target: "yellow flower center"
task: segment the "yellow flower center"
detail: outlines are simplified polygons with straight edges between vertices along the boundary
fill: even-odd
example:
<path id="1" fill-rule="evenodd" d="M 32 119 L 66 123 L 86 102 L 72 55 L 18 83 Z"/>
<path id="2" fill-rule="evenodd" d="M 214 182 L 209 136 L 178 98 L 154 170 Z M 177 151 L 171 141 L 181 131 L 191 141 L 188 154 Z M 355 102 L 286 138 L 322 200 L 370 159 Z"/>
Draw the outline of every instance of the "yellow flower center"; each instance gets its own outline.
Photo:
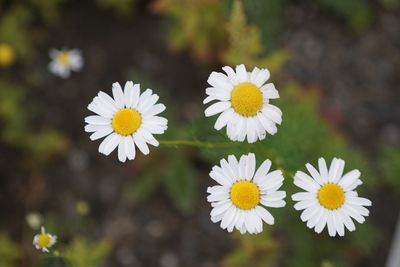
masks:
<path id="1" fill-rule="evenodd" d="M 241 180 L 232 185 L 231 189 L 230 190 L 230 196 L 231 200 L 236 207 L 240 209 L 246 210 L 251 209 L 256 207 L 260 200 L 260 192 L 258 187 L 255 183 L 243 180 Z"/>
<path id="2" fill-rule="evenodd" d="M 61 64 L 65 66 L 69 65 L 70 61 L 70 57 L 68 52 L 64 51 L 63 51 L 59 52 L 59 53 L 57 57 L 57 61 Z"/>
<path id="3" fill-rule="evenodd" d="M 120 110 L 116 112 L 112 120 L 112 127 L 116 133 L 121 134 L 119 135 L 125 136 L 133 134 L 140 127 L 142 120 L 141 116 L 137 110 L 129 108 L 125 108 Z"/>
<path id="4" fill-rule="evenodd" d="M 49 235 L 45 233 L 41 234 L 40 234 L 38 238 L 37 243 L 40 247 L 45 248 L 49 247 L 51 242 L 51 239 Z"/>
<path id="5" fill-rule="evenodd" d="M 8 66 L 10 65 L 14 62 L 15 58 L 15 54 L 14 50 L 10 45 L 6 44 L 0 44 L 0 66 Z"/>
<path id="6" fill-rule="evenodd" d="M 255 115 L 261 110 L 263 102 L 263 96 L 261 90 L 253 83 L 246 82 L 236 85 L 231 93 L 231 101 L 234 111 L 246 117 Z"/>
<path id="7" fill-rule="evenodd" d="M 328 184 L 323 185 L 319 191 L 318 192 L 318 199 L 320 204 L 327 209 L 332 210 L 334 210 L 340 208 L 343 204 L 345 199 L 345 195 L 343 190 L 339 185 L 331 183 L 326 183 Z"/>

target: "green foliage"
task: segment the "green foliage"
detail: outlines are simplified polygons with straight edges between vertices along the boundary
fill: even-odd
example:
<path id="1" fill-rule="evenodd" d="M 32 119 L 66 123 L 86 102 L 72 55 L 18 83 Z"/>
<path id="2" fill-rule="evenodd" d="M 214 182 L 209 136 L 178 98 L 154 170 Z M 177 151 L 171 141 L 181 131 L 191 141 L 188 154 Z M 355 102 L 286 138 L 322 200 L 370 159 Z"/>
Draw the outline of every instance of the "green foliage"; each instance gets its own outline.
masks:
<path id="1" fill-rule="evenodd" d="M 30 13 L 29 9 L 23 6 L 16 6 L 4 11 L 0 11 L 0 40 L 7 43 L 12 46 L 18 56 L 23 58 L 29 55 L 32 51 L 32 43 L 30 38 L 29 29 L 29 24 L 32 18 L 32 14 Z"/>
<path id="2" fill-rule="evenodd" d="M 380 0 L 380 1 L 384 7 L 390 10 L 392 10 L 398 8 L 400 5 L 400 0 Z"/>
<path id="3" fill-rule="evenodd" d="M 265 140 L 252 144 L 233 142 L 231 146 L 210 150 L 206 149 L 202 151 L 205 159 L 214 161 L 222 155 L 234 154 L 239 155 L 253 150 L 261 159 L 268 157 L 275 163 L 277 167 L 281 168 L 288 174 L 294 174 L 294 171 L 304 167 L 304 164 L 308 162 L 316 162 L 320 156 L 325 157 L 329 160 L 338 155 L 345 159 L 350 168 L 359 168 L 363 173 L 368 174 L 370 173 L 367 163 L 361 153 L 349 148 L 343 138 L 336 134 L 332 128 L 323 120 L 319 116 L 317 104 L 318 96 L 316 92 L 312 91 L 307 91 L 295 84 L 288 84 L 280 87 L 281 99 L 271 103 L 280 107 L 283 112 L 283 122 L 276 135 L 267 137 Z M 195 139 L 199 138 L 213 142 L 229 142 L 225 134 L 220 133 L 216 134 L 212 126 L 217 118 L 204 118 L 201 116 L 192 126 Z"/>
<path id="4" fill-rule="evenodd" d="M 234 3 L 230 19 L 227 25 L 227 30 L 229 38 L 229 42 L 228 47 L 222 55 L 222 60 L 229 65 L 235 65 L 243 63 L 248 67 L 266 67 L 273 72 L 278 72 L 280 68 L 288 58 L 288 53 L 284 50 L 278 50 L 267 56 L 263 56 L 263 46 L 261 40 L 261 35 L 259 29 L 254 25 L 249 25 L 246 20 L 244 9 L 241 1 L 235 0 Z"/>
<path id="5" fill-rule="evenodd" d="M 38 31 L 32 31 L 32 24 L 37 19 L 41 19 L 46 24 L 52 24 L 58 20 L 59 16 L 59 6 L 61 2 L 66 0 L 30 0 L 28 1 L 11 1 L 10 7 L 2 10 L 0 4 L 0 41 L 8 44 L 12 46 L 16 53 L 18 58 L 26 59 L 33 55 L 34 49 L 33 39 L 35 38 L 31 32 L 38 33 Z"/>
<path id="6" fill-rule="evenodd" d="M 237 156 L 250 152 L 256 153 L 259 165 L 266 157 L 272 160 L 274 168 L 283 169 L 286 180 L 283 188 L 288 194 L 286 209 L 271 209 L 276 221 L 276 228 L 280 234 L 278 239 L 271 235 L 271 228 L 264 224 L 265 230 L 261 235 L 236 235 L 237 247 L 224 258 L 223 264 L 228 267 L 284 265 L 293 267 L 334 266 L 355 266 L 361 254 L 368 254 L 379 239 L 379 231 L 370 223 L 358 225 L 356 233 L 348 233 L 345 238 L 329 238 L 326 233 L 317 235 L 300 221 L 299 212 L 293 211 L 290 195 L 298 190 L 293 185 L 292 181 L 295 170 L 304 168 L 306 162 L 316 163 L 319 157 L 325 157 L 329 162 L 334 156 L 346 159 L 346 170 L 357 168 L 362 172 L 363 188 L 372 189 L 377 182 L 367 161 L 361 153 L 348 145 L 344 139 L 321 118 L 318 109 L 318 93 L 302 88 L 296 84 L 286 84 L 278 87 L 282 99 L 272 102 L 283 110 L 283 122 L 277 134 L 254 144 L 230 142 L 223 131 L 216 131 L 213 127 L 216 117 L 206 119 L 202 113 L 189 125 L 175 121 L 175 114 L 169 114 L 169 130 L 162 138 L 160 148 L 151 152 L 151 159 L 140 157 L 134 160 L 138 175 L 124 193 L 124 199 L 129 203 L 136 204 L 148 199 L 158 190 L 165 192 L 177 209 L 184 214 L 192 211 L 198 196 L 199 177 L 197 164 L 210 166 L 232 153 Z M 289 57 L 288 51 L 276 49 L 276 41 L 283 27 L 283 11 L 289 1 L 272 0 L 264 1 L 248 0 L 244 1 L 234 0 L 231 6 L 227 0 L 156 0 L 152 7 L 154 11 L 166 16 L 170 25 L 168 37 L 169 44 L 173 49 L 182 50 L 188 49 L 198 58 L 205 61 L 219 59 L 225 64 L 232 65 L 243 63 L 250 67 L 266 67 L 277 73 Z M 32 126 L 34 118 L 26 104 L 29 93 L 23 86 L 5 81 L 0 81 L 0 136 L 2 144 L 23 151 L 23 159 L 43 164 L 57 153 L 64 151 L 68 144 L 64 136 L 53 129 L 37 129 Z M 0 41 L 10 43 L 20 57 L 28 57 L 33 51 L 31 27 L 33 20 L 40 16 L 47 24 L 57 21 L 61 0 L 30 0 L 14 2 L 7 10 L 3 10 L 0 17 Z M 105 241 L 94 243 L 78 238 L 66 247 L 61 256 L 46 256 L 38 266 L 101 267 L 110 251 L 110 245 Z M 354 30 L 361 30 L 368 26 L 373 14 L 368 0 L 319 0 L 315 4 L 343 17 Z M 384 148 L 379 166 L 382 174 L 382 181 L 400 189 L 400 151 L 394 148 Z M 4 235 L 0 235 L 0 267 L 13 267 L 20 256 L 16 245 Z M 96 0 L 96 4 L 104 8 L 113 9 L 122 14 L 128 14 L 134 7 L 136 0 Z M 182 139 L 196 148 L 176 146 L 169 139 Z M 382 0 L 384 4 L 390 6 L 399 0 Z"/>
<path id="7" fill-rule="evenodd" d="M 262 1 L 254 0 L 246 0 L 242 1 L 245 11 L 248 16 L 249 22 L 255 25 L 259 30 L 261 34 L 261 39 L 263 46 L 264 52 L 271 52 L 277 49 L 279 37 L 283 30 L 284 26 L 284 8 L 289 5 L 287 0 L 266 0 Z"/>
<path id="8" fill-rule="evenodd" d="M 379 164 L 382 172 L 381 177 L 386 183 L 392 186 L 399 192 L 400 192 L 400 175 L 399 177 L 400 171 L 400 149 L 394 147 L 390 147 L 386 146 L 388 147 L 383 147 L 382 150 Z"/>
<path id="9" fill-rule="evenodd" d="M 130 185 L 126 187 L 123 196 L 125 201 L 132 204 L 137 204 L 141 203 L 149 198 L 154 193 L 161 183 L 160 179 L 161 177 L 159 172 L 154 170 L 155 171 L 140 173 L 135 181 Z"/>
<path id="10" fill-rule="evenodd" d="M 351 241 L 354 242 L 354 246 L 362 253 L 366 255 L 368 255 L 375 248 L 376 244 L 381 242 L 382 240 L 382 236 L 380 231 L 375 226 L 370 223 L 364 223 L 364 224 L 357 226 L 357 231 L 354 232 L 351 236 Z"/>
<path id="11" fill-rule="evenodd" d="M 10 239 L 4 234 L 0 233 L 0 266 L 3 267 L 13 267 L 17 266 L 16 261 L 20 256 L 19 249 L 17 245 Z"/>
<path id="12" fill-rule="evenodd" d="M 228 64 L 234 65 L 240 62 L 253 66 L 257 65 L 254 61 L 261 53 L 263 49 L 260 40 L 260 33 L 257 27 L 251 25 L 247 25 L 247 23 L 243 8 L 242 1 L 236 0 L 234 3 L 230 19 L 227 25 L 227 28 L 230 39 L 228 48 L 223 55 L 223 60 Z M 244 59 L 248 62 L 243 62 Z"/>
<path id="13" fill-rule="evenodd" d="M 269 229 L 265 229 L 261 234 L 255 235 L 246 235 L 242 236 L 236 235 L 236 239 L 238 239 L 239 243 L 238 247 L 234 250 L 225 258 L 224 262 L 224 266 L 231 267 L 239 267 L 246 266 L 263 267 L 272 265 L 276 260 L 277 255 L 277 251 L 279 248 L 278 244 L 271 238 Z"/>
<path id="14" fill-rule="evenodd" d="M 137 204 L 142 202 L 152 196 L 158 188 L 165 191 L 172 201 L 176 208 L 177 208 L 184 214 L 191 212 L 197 195 L 197 175 L 196 170 L 193 165 L 193 161 L 186 149 L 176 149 L 172 148 L 166 149 L 161 148 L 158 152 L 154 151 L 152 156 L 153 160 L 146 162 L 142 168 L 140 173 L 131 185 L 127 187 L 124 193 L 124 199 L 130 203 Z M 154 167 L 154 162 L 157 162 L 157 168 Z"/>
<path id="15" fill-rule="evenodd" d="M 67 141 L 64 136 L 60 133 L 54 130 L 48 129 L 50 130 L 44 130 L 32 135 L 27 136 L 25 137 L 26 141 L 26 147 L 31 151 L 29 151 L 31 155 L 36 155 L 35 162 L 42 162 L 44 163 L 56 154 L 65 151 L 67 147 Z"/>
<path id="16" fill-rule="evenodd" d="M 59 132 L 49 129 L 38 131 L 33 129 L 30 124 L 30 116 L 28 116 L 29 112 L 26 108 L 25 102 L 26 94 L 26 90 L 20 86 L 10 83 L 0 81 L 0 123 L 2 126 L 0 133 L 0 137 L 2 141 L 11 146 L 21 149 L 27 150 L 28 158 L 32 160 L 36 163 L 44 162 L 54 155 L 64 151 L 67 145 L 66 139 Z"/>
<path id="17" fill-rule="evenodd" d="M 216 118 L 205 118 L 202 114 L 189 125 L 182 126 L 172 119 L 168 132 L 164 139 L 189 139 L 188 144 L 199 147 L 202 161 L 212 165 L 228 155 L 233 154 L 237 156 L 250 152 L 256 153 L 259 165 L 266 158 L 271 159 L 275 168 L 283 169 L 286 180 L 283 188 L 289 196 L 298 190 L 292 183 L 294 172 L 299 169 L 303 169 L 306 162 L 316 163 L 319 157 L 324 157 L 329 161 L 334 157 L 340 157 L 346 160 L 345 172 L 356 168 L 361 170 L 364 183 L 363 188 L 372 188 L 377 182 L 367 161 L 361 153 L 355 149 L 348 146 L 344 139 L 331 128 L 327 122 L 320 117 L 318 109 L 319 97 L 318 92 L 307 90 L 293 83 L 280 86 L 281 99 L 272 102 L 282 109 L 284 118 L 277 134 L 254 144 L 230 142 L 223 131 L 216 131 L 212 128 Z M 311 230 L 307 228 L 299 218 L 299 213 L 289 208 L 293 204 L 288 196 L 288 209 L 271 209 L 276 220 L 278 229 L 282 229 L 282 236 L 279 241 L 272 237 L 267 226 L 264 233 L 256 236 L 238 235 L 238 243 L 236 248 L 225 257 L 224 266 L 267 266 L 275 263 L 281 254 L 290 255 L 281 260 L 284 266 L 305 267 L 319 266 L 327 262 L 337 266 L 350 266 L 349 262 L 357 263 L 358 255 L 367 254 L 371 251 L 379 238 L 379 234 L 373 225 L 368 222 L 362 225 L 358 225 L 356 233 L 348 233 L 345 238 L 331 239 L 325 231 L 322 235 L 317 235 Z M 152 193 L 163 184 L 172 198 L 181 198 L 173 201 L 183 211 L 191 207 L 191 202 L 186 200 L 185 195 L 193 198 L 194 188 L 192 181 L 196 182 L 196 176 L 191 173 L 196 168 L 192 164 L 196 150 L 179 147 L 171 153 L 171 146 L 174 147 L 174 142 L 161 142 L 168 145 L 169 149 L 162 147 L 152 154 L 153 162 L 157 162 L 157 169 L 149 161 L 142 169 L 143 177 L 139 176 L 131 188 L 137 193 L 131 194 L 138 196 L 143 199 L 148 192 Z M 304 244 L 318 244 L 318 247 L 312 250 Z M 187 208 L 182 208 L 180 203 L 187 204 Z M 173 114 L 169 114 L 168 118 L 174 118 Z"/>
<path id="18" fill-rule="evenodd" d="M 304 170 L 306 162 L 316 163 L 319 157 L 324 157 L 329 161 L 334 157 L 344 158 L 346 162 L 345 172 L 357 168 L 362 172 L 362 178 L 364 182 L 364 188 L 372 188 L 375 183 L 368 162 L 359 151 L 348 147 L 344 139 L 337 134 L 318 114 L 318 94 L 314 91 L 307 91 L 295 84 L 288 84 L 280 87 L 281 100 L 273 102 L 283 110 L 283 122 L 276 135 L 268 137 L 263 141 L 252 144 L 230 142 L 232 146 L 222 147 L 217 146 L 210 149 L 201 149 L 203 159 L 211 164 L 215 164 L 222 157 L 232 154 L 239 156 L 250 151 L 255 153 L 259 165 L 266 157 L 272 160 L 274 168 L 278 168 L 284 171 L 285 182 L 283 188 L 289 196 L 298 190 L 292 182 L 295 171 L 300 169 Z M 290 257 L 285 257 L 283 266 L 304 267 L 319 266 L 322 261 L 328 258 L 340 266 L 341 259 L 348 251 L 356 255 L 360 252 L 366 253 L 376 244 L 377 236 L 375 228 L 367 223 L 358 227 L 359 231 L 347 235 L 345 239 L 332 239 L 325 233 L 318 235 L 304 225 L 299 218 L 299 214 L 289 207 L 293 205 L 289 197 L 286 198 L 288 209 L 272 209 L 272 213 L 275 217 L 278 227 L 283 229 L 286 236 L 286 250 L 279 253 L 289 253 Z M 213 124 L 216 118 L 199 118 L 193 126 L 194 139 L 200 138 L 211 142 L 229 144 L 229 140 L 222 134 L 217 134 L 213 128 Z M 267 265 L 271 259 L 261 260 L 257 257 L 251 257 L 247 254 L 241 255 L 240 251 L 245 251 L 250 244 L 239 242 L 238 248 L 227 256 L 228 262 L 246 260 L 249 266 L 256 266 Z M 265 242 L 274 242 L 269 235 L 263 235 Z M 264 248 L 255 241 L 251 245 L 261 250 Z M 304 244 L 318 244 L 318 248 L 311 249 Z M 367 229 L 368 235 L 361 229 Z M 237 266 L 233 262 L 231 266 Z"/>
<path id="19" fill-rule="evenodd" d="M 122 15 L 127 15 L 131 13 L 135 6 L 137 0 L 96 0 L 96 2 L 99 6 L 103 8 L 112 9 Z"/>
<path id="20" fill-rule="evenodd" d="M 220 1 L 212 0 L 157 0 L 153 6 L 153 11 L 166 15 L 170 23 L 169 27 L 168 40 L 171 47 L 177 50 L 189 49 L 197 58 L 203 61 L 213 59 L 217 56 L 221 56 L 224 63 L 232 65 L 240 63 L 245 63 L 250 66 L 268 67 L 274 69 L 289 58 L 287 52 L 277 49 L 279 37 L 284 29 L 284 10 L 295 1 L 281 0 L 267 0 L 263 1 L 253 0 L 224 0 Z M 331 12 L 345 19 L 349 27 L 358 32 L 366 29 L 371 24 L 374 14 L 370 0 L 319 0 L 312 3 L 326 12 Z M 382 0 L 384 5 L 390 8 L 395 8 L 399 0 Z M 231 6 L 232 8 L 230 19 L 226 24 L 225 15 L 229 13 Z M 247 24 L 246 12 L 251 24 Z M 225 36 L 230 37 L 227 43 Z M 280 62 L 270 62 L 276 59 Z M 278 53 L 276 56 L 270 53 Z"/>
<path id="21" fill-rule="evenodd" d="M 105 266 L 105 260 L 108 255 L 110 251 L 110 244 L 105 240 L 95 243 L 91 243 L 86 240 L 77 238 L 66 248 L 62 256 L 63 256 L 68 264 L 66 266 L 73 267 L 98 267 Z"/>
<path id="22" fill-rule="evenodd" d="M 59 19 L 59 5 L 66 0 L 30 0 L 31 4 L 33 8 L 47 24 L 51 24 L 55 22 Z"/>
<path id="23" fill-rule="evenodd" d="M 163 140 L 176 139 L 188 139 L 192 136 L 186 125 L 181 125 L 176 119 L 176 115 L 173 104 L 166 104 L 168 107 L 166 116 L 168 119 L 168 130 L 160 139 L 161 146 L 152 152 L 151 160 L 147 158 L 138 164 L 140 169 L 136 178 L 130 185 L 126 187 L 124 194 L 124 200 L 134 205 L 149 199 L 159 189 L 166 193 L 176 208 L 183 214 L 187 214 L 193 211 L 193 207 L 198 194 L 198 175 L 193 162 L 196 156 L 193 149 L 186 147 L 169 146 L 163 147 Z M 158 86 L 148 86 L 155 89 Z M 147 80 L 143 76 L 141 80 Z M 137 158 L 135 161 L 141 159 Z"/>
<path id="24" fill-rule="evenodd" d="M 1 133 L 1 137 L 5 142 L 10 144 L 17 145 L 19 140 L 23 137 L 23 131 L 26 126 L 26 120 L 27 122 L 26 114 L 23 110 L 22 105 L 22 101 L 24 97 L 24 89 L 17 85 L 5 82 L 0 82 L 0 121 L 3 125 Z"/>
<path id="25" fill-rule="evenodd" d="M 319 0 L 320 5 L 344 17 L 351 28 L 357 31 L 363 30 L 369 26 L 371 22 L 372 18 L 372 9 L 368 0 Z"/>
<path id="26" fill-rule="evenodd" d="M 189 49 L 197 58 L 203 61 L 214 59 L 223 46 L 224 28 L 224 8 L 227 1 L 213 0 L 206 1 L 202 0 L 157 0 L 153 6 L 154 12 L 160 13 L 168 16 L 170 20 L 168 39 L 171 48 L 177 50 Z"/>
<path id="27" fill-rule="evenodd" d="M 164 181 L 167 191 L 169 195 L 172 199 L 177 207 L 184 212 L 189 212 L 193 206 L 195 197 L 197 196 L 197 179 L 195 170 L 192 165 L 187 159 L 187 155 L 180 153 L 174 153 L 171 157 L 168 169 L 165 176 Z"/>

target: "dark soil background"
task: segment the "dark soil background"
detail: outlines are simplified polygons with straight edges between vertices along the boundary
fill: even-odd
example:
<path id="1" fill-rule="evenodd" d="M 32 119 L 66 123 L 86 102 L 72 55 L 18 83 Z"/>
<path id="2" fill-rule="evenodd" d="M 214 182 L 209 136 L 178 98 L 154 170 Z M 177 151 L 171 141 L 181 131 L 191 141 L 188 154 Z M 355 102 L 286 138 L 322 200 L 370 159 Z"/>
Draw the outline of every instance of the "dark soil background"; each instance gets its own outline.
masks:
<path id="1" fill-rule="evenodd" d="M 42 176 L 33 176 L 28 179 L 13 175 L 12 167 L 1 164 L 1 169 L 10 174 L 11 182 L 5 186 L 7 203 L 0 203 L 0 208 L 8 214 L 6 220 L 14 223 L 14 232 L 18 233 L 25 228 L 24 213 L 37 207 L 38 203 L 46 203 L 46 211 L 63 217 L 64 229 L 74 224 L 75 202 L 84 199 L 91 204 L 91 218 L 98 223 L 84 227 L 85 234 L 94 238 L 106 236 L 112 241 L 115 248 L 110 257 L 108 266 L 213 267 L 234 245 L 232 236 L 209 222 L 209 206 L 205 198 L 199 198 L 195 206 L 196 211 L 193 215 L 183 216 L 167 200 L 162 190 L 141 205 L 133 207 L 120 204 L 124 187 L 136 176 L 136 164 L 119 165 L 113 153 L 108 159 L 97 152 L 97 143 L 89 142 L 87 134 L 83 131 L 84 119 L 89 113 L 86 107 L 98 90 L 109 91 L 114 81 L 124 81 L 131 74 L 123 71 L 132 66 L 162 86 L 161 94 L 172 98 L 183 119 L 189 120 L 193 112 L 202 112 L 200 102 L 203 97 L 209 70 L 184 52 L 179 54 L 170 52 L 165 41 L 165 28 L 160 17 L 148 13 L 146 1 L 139 5 L 133 19 L 128 20 L 115 16 L 108 11 L 95 8 L 90 1 L 70 1 L 61 8 L 61 25 L 51 30 L 49 43 L 40 48 L 44 54 L 50 47 L 78 47 L 82 49 L 85 60 L 84 73 L 73 74 L 73 78 L 63 82 L 53 77 L 49 78 L 48 88 L 35 88 L 35 93 L 40 94 L 47 112 L 39 124 L 49 125 L 67 134 L 72 143 L 66 159 L 56 159 L 52 167 L 46 170 L 47 184 Z M 373 26 L 363 34 L 355 34 L 344 27 L 340 19 L 321 14 L 306 5 L 291 5 L 285 12 L 286 31 L 282 33 L 281 46 L 291 51 L 292 57 L 283 69 L 280 80 L 298 80 L 307 87 L 320 89 L 322 97 L 320 108 L 323 116 L 348 137 L 352 144 L 362 149 L 373 159 L 379 144 L 400 145 L 400 13 L 380 11 Z M 377 248 L 360 266 L 384 266 L 398 214 L 398 195 L 390 188 L 384 188 L 371 209 L 381 230 L 385 245 Z M 9 194 L 21 195 L 22 202 Z M 208 184 L 203 183 L 200 190 L 205 191 Z M 47 62 L 43 60 L 41 68 L 45 69 Z M 204 177 L 209 172 L 204 167 Z M 29 262 L 24 262 L 22 266 L 29 266 Z"/>

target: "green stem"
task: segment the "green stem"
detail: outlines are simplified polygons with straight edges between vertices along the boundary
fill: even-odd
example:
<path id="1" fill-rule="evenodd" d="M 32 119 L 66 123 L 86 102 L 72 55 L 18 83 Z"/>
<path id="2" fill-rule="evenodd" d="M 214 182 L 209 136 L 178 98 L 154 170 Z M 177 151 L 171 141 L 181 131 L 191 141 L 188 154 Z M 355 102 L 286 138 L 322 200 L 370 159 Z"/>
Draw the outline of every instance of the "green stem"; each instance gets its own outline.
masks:
<path id="1" fill-rule="evenodd" d="M 239 143 L 229 142 L 218 143 L 208 142 L 204 142 L 196 140 L 160 140 L 159 143 L 163 145 L 172 146 L 176 146 L 180 145 L 198 147 L 211 148 L 224 147 L 228 147 L 237 146 L 238 144 Z"/>

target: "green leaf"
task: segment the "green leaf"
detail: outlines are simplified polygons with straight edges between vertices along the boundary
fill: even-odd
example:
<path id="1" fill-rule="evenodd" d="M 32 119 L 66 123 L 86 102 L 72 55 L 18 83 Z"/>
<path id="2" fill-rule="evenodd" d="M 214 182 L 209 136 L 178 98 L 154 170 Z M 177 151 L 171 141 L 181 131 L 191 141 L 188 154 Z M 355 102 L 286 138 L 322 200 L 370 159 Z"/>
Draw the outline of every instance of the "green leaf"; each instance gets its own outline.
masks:
<path id="1" fill-rule="evenodd" d="M 124 200 L 131 204 L 137 204 L 142 202 L 151 196 L 156 190 L 160 184 L 160 174 L 157 172 L 153 172 L 149 171 L 137 177 L 134 182 L 127 186 L 124 192 Z"/>
<path id="2" fill-rule="evenodd" d="M 66 249 L 62 256 L 64 257 L 68 264 L 68 266 L 75 267 L 99 267 L 104 266 L 106 258 L 110 251 L 110 244 L 104 240 L 97 243 L 91 243 L 84 239 L 76 238 Z"/>
<path id="3" fill-rule="evenodd" d="M 383 173 L 383 177 L 384 181 L 390 185 L 392 185 L 399 193 L 400 191 L 400 175 L 399 177 L 400 171 L 400 149 L 395 147 L 384 146 L 382 149 L 379 165 Z"/>
<path id="4" fill-rule="evenodd" d="M 130 14 L 134 9 L 137 2 L 137 0 L 96 0 L 96 2 L 99 6 L 103 8 L 115 10 L 118 13 L 125 16 Z"/>
<path id="5" fill-rule="evenodd" d="M 361 31 L 367 28 L 370 24 L 372 20 L 372 9 L 369 3 L 369 1 L 365 0 L 319 0 L 321 6 L 327 9 L 332 11 L 337 14 L 340 15 L 346 19 L 349 26 L 353 29 L 357 31 Z"/>
<path id="6" fill-rule="evenodd" d="M 197 177 L 196 173 L 187 156 L 183 154 L 179 153 L 174 153 L 171 160 L 169 164 L 168 169 L 164 177 L 164 184 L 166 187 L 168 194 L 172 199 L 176 206 L 184 213 L 189 213 L 193 205 L 197 195 Z"/>
<path id="7" fill-rule="evenodd" d="M 4 234 L 0 233 L 0 266 L 3 267 L 15 267 L 17 266 L 17 262 L 16 262 L 20 257 L 21 256 L 19 252 L 20 251 L 17 245 L 10 239 Z"/>

